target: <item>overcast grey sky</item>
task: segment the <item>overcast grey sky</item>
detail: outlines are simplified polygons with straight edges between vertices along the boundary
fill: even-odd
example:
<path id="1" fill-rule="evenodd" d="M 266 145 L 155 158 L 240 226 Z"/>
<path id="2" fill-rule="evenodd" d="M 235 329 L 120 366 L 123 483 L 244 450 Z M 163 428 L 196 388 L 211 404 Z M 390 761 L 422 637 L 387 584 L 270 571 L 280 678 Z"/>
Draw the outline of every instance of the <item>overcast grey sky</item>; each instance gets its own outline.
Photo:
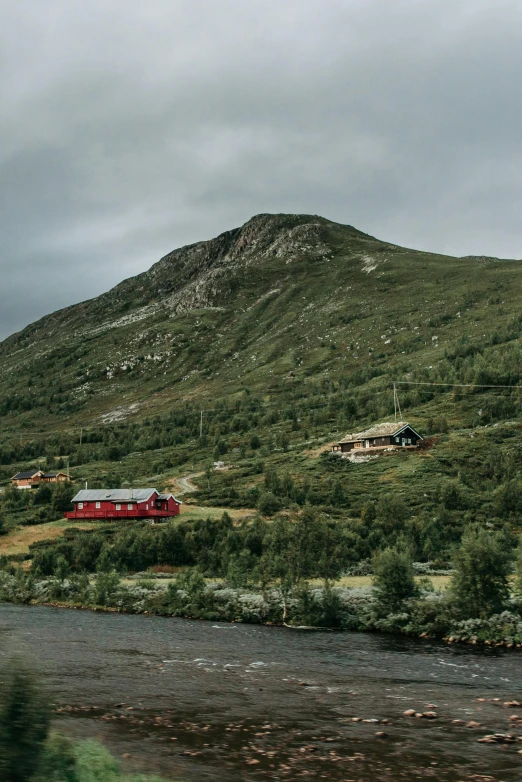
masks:
<path id="1" fill-rule="evenodd" d="M 146 0 L 0 0 L 0 339 L 44 314 L 107 290 L 122 279 L 144 270 L 174 247 L 210 237 L 242 223 L 258 212 L 303 212 L 320 214 L 399 244 L 455 254 L 482 254 L 522 258 L 522 165 L 522 2 L 515 0 Z"/>

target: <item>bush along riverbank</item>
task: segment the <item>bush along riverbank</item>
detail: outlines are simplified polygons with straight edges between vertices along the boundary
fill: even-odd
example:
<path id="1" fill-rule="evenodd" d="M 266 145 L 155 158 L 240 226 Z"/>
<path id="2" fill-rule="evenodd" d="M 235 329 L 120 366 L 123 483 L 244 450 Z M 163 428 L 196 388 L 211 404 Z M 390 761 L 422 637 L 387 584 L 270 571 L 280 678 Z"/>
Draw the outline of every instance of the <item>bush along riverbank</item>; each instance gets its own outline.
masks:
<path id="1" fill-rule="evenodd" d="M 18 658 L 0 664 L 0 779 L 4 782 L 163 782 L 158 776 L 128 774 L 122 771 L 118 762 L 101 743 L 90 740 L 75 742 L 65 736 L 51 730 L 53 707 L 39 685 L 37 675 L 24 666 Z"/>
<path id="2" fill-rule="evenodd" d="M 408 552 L 399 548 L 389 548 L 377 553 L 372 562 L 373 586 L 353 588 L 336 587 L 326 578 L 322 587 L 313 586 L 305 580 L 293 581 L 282 568 L 277 578 L 255 583 L 238 574 L 221 583 L 208 581 L 198 568 L 187 569 L 173 580 L 151 576 L 123 580 L 116 571 L 102 571 L 93 576 L 71 572 L 65 561 L 59 563 L 53 576 L 43 578 L 34 573 L 12 568 L 0 571 L 0 599 L 4 601 L 47 604 L 218 621 L 286 625 L 292 628 L 313 628 L 352 631 L 376 631 L 475 644 L 491 644 L 515 648 L 522 647 L 522 548 L 518 552 L 513 575 L 513 557 L 507 554 L 504 542 L 498 534 L 471 526 L 463 537 L 461 547 L 455 552 L 451 583 L 445 592 L 436 591 L 428 576 L 418 577 Z"/>

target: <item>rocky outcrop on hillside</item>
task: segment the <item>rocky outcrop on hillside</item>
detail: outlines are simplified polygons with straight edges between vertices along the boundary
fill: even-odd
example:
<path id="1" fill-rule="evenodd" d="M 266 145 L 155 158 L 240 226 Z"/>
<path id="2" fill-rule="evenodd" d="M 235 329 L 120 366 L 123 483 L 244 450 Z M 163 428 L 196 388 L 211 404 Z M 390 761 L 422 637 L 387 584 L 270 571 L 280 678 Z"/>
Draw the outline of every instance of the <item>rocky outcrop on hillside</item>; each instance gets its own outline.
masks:
<path id="1" fill-rule="evenodd" d="M 166 308 L 173 315 L 199 308 L 218 307 L 235 292 L 238 275 L 250 267 L 273 260 L 285 265 L 301 261 L 313 262 L 327 258 L 331 253 L 327 230 L 336 224 L 322 218 L 305 215 L 281 215 L 259 214 L 240 227 L 226 232 L 208 241 L 203 241 L 177 249 L 166 255 L 146 272 L 122 282 L 106 294 L 49 315 L 0 344 L 0 353 L 8 354 L 21 347 L 27 347 L 42 336 L 59 338 L 64 334 L 82 331 L 92 334 L 145 319 L 156 313 L 159 308 Z M 362 238 L 366 235 L 344 225 L 345 229 Z"/>
<path id="2" fill-rule="evenodd" d="M 146 274 L 158 281 L 157 297 L 166 295 L 170 283 L 175 288 L 164 302 L 175 314 L 192 309 L 221 305 L 222 301 L 234 292 L 234 281 L 238 273 L 247 268 L 268 259 L 276 259 L 286 264 L 301 260 L 313 261 L 327 257 L 330 253 L 326 238 L 324 226 L 319 222 L 302 222 L 302 217 L 289 220 L 287 216 L 258 215 L 240 229 L 225 233 L 213 240 L 177 250 L 165 257 Z M 184 270 L 183 278 L 179 279 L 178 269 Z"/>

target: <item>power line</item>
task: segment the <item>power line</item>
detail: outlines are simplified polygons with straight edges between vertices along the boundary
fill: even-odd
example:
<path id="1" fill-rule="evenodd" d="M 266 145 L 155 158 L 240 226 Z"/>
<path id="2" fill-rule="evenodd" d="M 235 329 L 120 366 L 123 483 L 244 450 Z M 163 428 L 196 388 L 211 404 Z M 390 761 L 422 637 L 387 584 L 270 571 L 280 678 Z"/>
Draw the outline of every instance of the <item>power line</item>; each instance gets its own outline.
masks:
<path id="1" fill-rule="evenodd" d="M 452 387 L 467 388 L 494 388 L 516 390 L 522 390 L 522 386 L 520 385 L 512 386 L 514 385 L 473 384 L 441 383 L 435 382 L 413 381 L 404 380 L 402 381 L 394 381 L 394 384 L 404 384 L 428 386 Z"/>
<path id="2" fill-rule="evenodd" d="M 125 427 L 127 423 L 139 422 L 130 418 L 125 420 L 80 424 L 55 430 L 6 430 L 0 433 L 0 437 L 46 437 L 53 434 L 60 435 L 78 433 L 80 437 L 80 444 L 85 433 L 91 431 L 111 430 L 111 426 L 116 429 L 120 426 Z M 178 408 L 166 412 L 165 414 L 185 413 L 197 420 L 199 417 L 199 428 L 201 432 L 203 416 L 214 413 L 243 414 L 250 412 L 254 414 L 282 408 L 281 402 L 275 400 L 271 403 L 266 403 L 255 409 L 251 410 L 227 408 L 216 406 L 203 409 L 192 409 L 186 410 Z M 330 407 L 332 400 L 312 405 L 308 404 L 304 412 L 312 411 Z M 295 407 L 299 405 L 300 399 L 291 399 L 284 404 Z M 388 393 L 384 388 L 371 393 Z M 152 418 L 163 415 L 159 413 Z"/>
<path id="3" fill-rule="evenodd" d="M 35 430 L 6 430 L 0 433 L 0 439 L 15 439 L 21 437 L 28 439 L 48 438 L 53 435 L 69 436 L 76 433 L 80 435 L 80 445 L 85 441 L 85 433 L 106 430 L 111 431 L 111 425 L 118 431 L 118 426 L 125 427 L 126 423 L 132 423 L 132 418 L 127 421 L 123 420 L 96 424 L 86 424 L 54 430 L 39 431 Z M 214 413 L 242 414 L 251 413 L 265 413 L 274 409 L 281 410 L 281 402 L 274 401 L 253 410 L 237 410 L 218 407 L 210 407 L 200 411 L 192 409 L 187 411 L 187 415 L 198 421 L 198 429 L 201 438 L 203 433 L 203 415 L 208 415 Z M 311 405 L 307 404 L 301 413 L 305 414 L 330 407 L 333 400 Z M 299 407 L 299 400 L 294 399 L 287 402 L 288 406 Z M 384 394 L 389 393 L 387 389 L 372 390 L 372 394 Z M 181 410 L 172 410 L 173 413 L 186 411 Z"/>
<path id="4" fill-rule="evenodd" d="M 80 435 L 80 446 L 83 442 L 84 433 L 109 429 L 113 426 L 117 429 L 119 425 L 124 427 L 127 421 L 108 421 L 103 423 L 86 424 L 54 430 L 38 431 L 25 430 L 5 431 L 0 433 L 2 439 L 20 439 L 20 443 L 25 439 L 47 438 L 53 435 L 67 436 L 76 433 Z M 512 386 L 513 385 L 475 384 L 471 383 L 465 384 L 407 380 L 385 381 L 392 384 L 394 389 L 394 399 L 395 415 L 402 415 L 395 385 L 409 385 L 454 388 L 473 388 L 496 389 L 522 390 L 522 385 Z M 226 412 L 227 408 L 215 406 L 199 411 L 199 426 L 200 438 L 202 434 L 202 424 L 203 412 L 207 415 L 214 413 Z M 281 408 L 281 402 L 266 403 L 252 412 L 266 412 L 274 408 Z M 329 401 L 308 406 L 303 412 L 310 412 L 329 407 L 332 402 Z M 197 416 L 198 410 L 185 410 L 179 409 L 170 412 L 185 412 L 190 416 Z M 389 393 L 384 389 L 372 390 L 373 394 Z M 300 400 L 289 400 L 287 404 L 298 405 Z M 244 410 L 237 410 L 238 414 L 248 412 Z M 228 409 L 229 413 L 235 411 Z"/>

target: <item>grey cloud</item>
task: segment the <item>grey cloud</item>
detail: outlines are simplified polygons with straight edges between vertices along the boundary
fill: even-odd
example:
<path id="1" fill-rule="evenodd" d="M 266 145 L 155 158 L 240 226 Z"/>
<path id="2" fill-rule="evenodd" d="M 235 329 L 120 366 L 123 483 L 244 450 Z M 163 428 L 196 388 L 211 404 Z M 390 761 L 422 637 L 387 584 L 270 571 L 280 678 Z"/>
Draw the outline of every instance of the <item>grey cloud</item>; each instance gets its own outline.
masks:
<path id="1" fill-rule="evenodd" d="M 420 3 L 415 0 L 292 0 L 251 3 L 239 0 L 151 0 L 147 3 L 115 0 L 26 0 L 17 4 L 0 0 L 3 22 L 0 32 L 0 258 L 2 297 L 0 336 L 4 336 L 47 312 L 105 291 L 123 278 L 143 270 L 172 248 L 217 234 L 262 211 L 319 213 L 399 244 L 455 254 L 522 256 L 522 230 L 519 217 L 522 109 L 516 95 L 522 73 L 522 7 L 515 1 L 464 0 Z"/>

